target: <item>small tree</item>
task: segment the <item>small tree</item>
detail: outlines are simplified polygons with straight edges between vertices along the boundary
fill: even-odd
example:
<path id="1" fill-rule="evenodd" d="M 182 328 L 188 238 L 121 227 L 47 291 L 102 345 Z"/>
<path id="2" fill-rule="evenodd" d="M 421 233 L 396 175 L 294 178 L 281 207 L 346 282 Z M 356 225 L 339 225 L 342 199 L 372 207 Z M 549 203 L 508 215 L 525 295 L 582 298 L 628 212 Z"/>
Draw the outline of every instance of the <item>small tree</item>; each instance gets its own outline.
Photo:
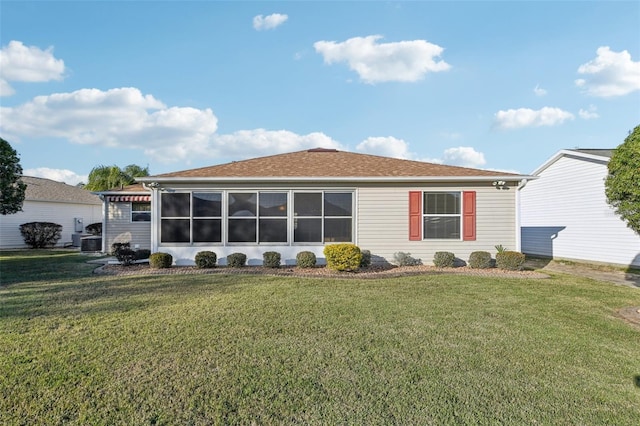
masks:
<path id="1" fill-rule="evenodd" d="M 605 190 L 608 203 L 614 207 L 617 214 L 626 222 L 628 227 L 640 235 L 640 124 L 629 134 L 622 144 L 617 147 L 610 160 L 608 166 L 608 175 L 605 181 Z"/>
<path id="2" fill-rule="evenodd" d="M 25 196 L 26 185 L 21 180 L 23 171 L 19 162 L 19 158 L 17 153 L 6 140 L 0 138 L 0 214 L 4 215 L 13 214 L 21 211 Z"/>

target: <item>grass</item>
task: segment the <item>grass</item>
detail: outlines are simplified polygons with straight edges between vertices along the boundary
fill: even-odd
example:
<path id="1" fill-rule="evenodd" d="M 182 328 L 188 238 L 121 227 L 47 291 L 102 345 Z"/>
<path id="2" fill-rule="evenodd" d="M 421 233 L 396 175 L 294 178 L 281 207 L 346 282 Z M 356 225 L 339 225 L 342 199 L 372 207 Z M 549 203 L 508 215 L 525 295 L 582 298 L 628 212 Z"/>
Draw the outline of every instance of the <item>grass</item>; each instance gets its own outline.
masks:
<path id="1" fill-rule="evenodd" d="M 640 330 L 615 317 L 618 308 L 640 305 L 639 290 L 565 275 L 555 275 L 548 279 L 502 279 L 447 275 L 435 275 L 374 280 L 350 280 L 220 275 L 181 275 L 122 277 L 92 276 L 80 254 L 0 253 L 0 424 L 10 424 L 367 424 L 636 424 L 640 414 Z"/>

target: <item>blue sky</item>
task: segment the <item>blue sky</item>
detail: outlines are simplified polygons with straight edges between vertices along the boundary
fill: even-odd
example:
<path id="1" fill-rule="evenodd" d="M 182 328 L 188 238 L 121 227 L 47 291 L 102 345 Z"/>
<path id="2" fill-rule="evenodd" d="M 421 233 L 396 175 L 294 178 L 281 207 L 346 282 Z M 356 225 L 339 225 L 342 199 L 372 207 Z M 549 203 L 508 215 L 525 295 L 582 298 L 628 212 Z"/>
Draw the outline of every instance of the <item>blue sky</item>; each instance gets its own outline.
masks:
<path id="1" fill-rule="evenodd" d="M 562 148 L 614 148 L 640 120 L 640 1 L 435 2 L 353 1 L 310 2 L 188 1 L 36 2 L 3 0 L 0 6 L 0 135 L 18 151 L 25 174 L 77 184 L 97 165 L 142 165 L 156 174 L 323 146 L 349 151 L 528 174 Z"/>

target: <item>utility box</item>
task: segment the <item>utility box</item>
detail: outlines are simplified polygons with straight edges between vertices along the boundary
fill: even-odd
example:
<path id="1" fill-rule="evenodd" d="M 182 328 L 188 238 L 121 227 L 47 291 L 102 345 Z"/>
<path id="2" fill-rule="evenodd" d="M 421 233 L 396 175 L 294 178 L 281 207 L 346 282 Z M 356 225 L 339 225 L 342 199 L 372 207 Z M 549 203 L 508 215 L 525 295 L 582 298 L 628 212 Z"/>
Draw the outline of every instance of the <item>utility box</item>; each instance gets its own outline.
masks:
<path id="1" fill-rule="evenodd" d="M 77 217 L 75 218 L 74 219 L 74 232 L 78 233 L 82 233 L 84 229 L 83 220 L 83 218 L 79 218 Z"/>

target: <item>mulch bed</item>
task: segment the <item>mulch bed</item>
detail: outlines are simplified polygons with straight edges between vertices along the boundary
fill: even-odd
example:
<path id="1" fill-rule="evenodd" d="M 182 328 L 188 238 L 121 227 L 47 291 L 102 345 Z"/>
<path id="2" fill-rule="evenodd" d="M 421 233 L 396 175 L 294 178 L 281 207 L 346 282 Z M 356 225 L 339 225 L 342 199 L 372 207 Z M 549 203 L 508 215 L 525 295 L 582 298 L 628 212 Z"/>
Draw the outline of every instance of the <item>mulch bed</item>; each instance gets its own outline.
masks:
<path id="1" fill-rule="evenodd" d="M 334 271 L 323 266 L 311 268 L 300 268 L 293 266 L 282 266 L 278 268 L 267 268 L 260 266 L 247 266 L 240 268 L 233 268 L 224 266 L 208 269 L 201 269 L 194 266 L 174 266 L 164 269 L 151 269 L 147 263 L 128 266 L 114 265 L 105 265 L 96 269 L 93 273 L 107 275 L 156 275 L 179 274 L 245 274 L 279 276 L 315 277 L 336 278 L 376 278 L 430 274 L 457 274 L 477 276 L 488 276 L 512 278 L 549 278 L 546 274 L 535 271 L 526 270 L 522 271 L 508 271 L 495 268 L 485 269 L 475 269 L 467 267 L 445 268 L 437 268 L 425 265 L 400 267 L 394 266 L 371 266 L 352 272 L 344 272 Z"/>

